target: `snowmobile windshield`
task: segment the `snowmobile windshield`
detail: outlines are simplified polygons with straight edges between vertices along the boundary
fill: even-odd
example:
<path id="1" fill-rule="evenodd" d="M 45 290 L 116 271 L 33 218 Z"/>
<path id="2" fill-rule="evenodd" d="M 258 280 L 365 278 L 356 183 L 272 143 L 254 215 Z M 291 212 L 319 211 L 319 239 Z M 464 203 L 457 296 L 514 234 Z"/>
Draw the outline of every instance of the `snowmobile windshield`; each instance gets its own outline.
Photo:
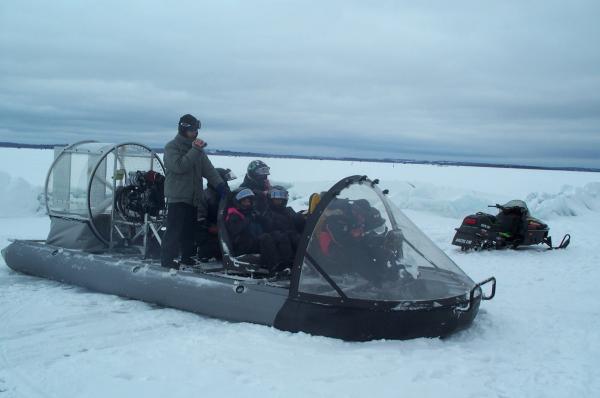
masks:
<path id="1" fill-rule="evenodd" d="M 520 200 L 512 200 L 502 205 L 502 207 L 507 209 L 516 208 L 524 209 L 527 212 L 529 212 L 527 205 L 524 201 Z"/>
<path id="2" fill-rule="evenodd" d="M 383 301 L 427 301 L 462 296 L 474 287 L 474 282 L 414 224 L 375 187 L 368 182 L 358 182 L 348 186 L 329 202 L 319 218 L 310 238 L 302 266 L 299 284 L 299 292 L 335 297 L 342 295 L 355 299 Z"/>

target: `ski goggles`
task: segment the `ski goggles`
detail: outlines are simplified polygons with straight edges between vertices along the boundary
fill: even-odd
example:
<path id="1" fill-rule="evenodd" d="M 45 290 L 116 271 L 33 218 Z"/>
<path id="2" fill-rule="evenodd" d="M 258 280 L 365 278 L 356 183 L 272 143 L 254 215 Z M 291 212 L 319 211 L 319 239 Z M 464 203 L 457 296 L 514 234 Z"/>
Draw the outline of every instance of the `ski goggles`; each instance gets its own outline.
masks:
<path id="1" fill-rule="evenodd" d="M 245 189 L 243 189 L 236 194 L 235 197 L 235 198 L 238 202 L 246 198 L 252 198 L 255 196 L 252 190 L 251 190 L 247 188 Z"/>
<path id="2" fill-rule="evenodd" d="M 276 190 L 271 190 L 269 193 L 270 198 L 275 199 L 289 200 L 288 199 L 289 195 L 287 191 L 275 189 Z"/>
<path id="3" fill-rule="evenodd" d="M 179 125 L 183 131 L 198 131 L 200 127 L 200 123 L 199 122 L 192 124 L 181 122 Z"/>
<path id="4" fill-rule="evenodd" d="M 254 173 L 257 175 L 270 175 L 270 168 L 266 166 L 262 166 L 264 167 L 260 167 L 254 170 Z"/>

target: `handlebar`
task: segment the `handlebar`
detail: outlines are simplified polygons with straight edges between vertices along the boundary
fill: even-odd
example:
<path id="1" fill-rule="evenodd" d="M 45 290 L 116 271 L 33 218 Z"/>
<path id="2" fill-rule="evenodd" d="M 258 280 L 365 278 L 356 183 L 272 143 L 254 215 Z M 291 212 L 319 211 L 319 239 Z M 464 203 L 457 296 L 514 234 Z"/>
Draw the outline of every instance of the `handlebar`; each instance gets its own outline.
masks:
<path id="1" fill-rule="evenodd" d="M 469 294 L 469 298 L 468 305 L 466 309 L 460 309 L 458 310 L 466 312 L 472 309 L 475 302 L 475 296 L 477 291 L 481 297 L 481 300 L 490 300 L 494 298 L 496 293 L 496 277 L 490 277 L 481 282 L 476 284 L 471 290 Z M 488 283 L 492 284 L 491 288 L 491 292 L 488 296 L 484 294 L 481 288 Z"/>

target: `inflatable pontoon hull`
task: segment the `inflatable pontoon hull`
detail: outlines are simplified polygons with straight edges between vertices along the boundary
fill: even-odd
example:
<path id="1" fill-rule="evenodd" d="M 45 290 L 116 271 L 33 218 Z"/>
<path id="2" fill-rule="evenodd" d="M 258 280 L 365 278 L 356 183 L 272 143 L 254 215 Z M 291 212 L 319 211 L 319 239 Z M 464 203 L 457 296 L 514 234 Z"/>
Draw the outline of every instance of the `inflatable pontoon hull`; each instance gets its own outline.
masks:
<path id="1" fill-rule="evenodd" d="M 270 283 L 264 279 L 237 278 L 221 273 L 186 271 L 171 272 L 152 261 L 145 262 L 135 258 L 108 254 L 92 254 L 48 245 L 43 242 L 18 240 L 1 250 L 7 265 L 15 271 L 79 286 L 94 291 L 138 300 L 236 322 L 248 322 L 271 326 L 286 331 L 301 332 L 353 341 L 362 341 L 378 339 L 405 339 L 419 337 L 442 337 L 469 326 L 477 314 L 482 295 L 479 287 L 476 294 L 460 302 L 445 303 L 441 302 L 434 308 L 420 308 L 413 306 L 401 306 L 394 302 L 358 307 L 354 305 L 342 305 L 322 300 L 309 301 L 301 297 L 294 297 L 287 286 Z"/>
<path id="2" fill-rule="evenodd" d="M 16 271 L 79 286 L 93 291 L 120 296 L 237 322 L 250 322 L 273 326 L 275 317 L 287 299 L 287 289 L 255 284 L 250 286 L 233 279 L 181 271 L 171 272 L 154 262 L 144 263 L 137 259 L 121 258 L 109 255 L 91 254 L 45 245 L 41 242 L 23 241 L 15 241 L 4 250 L 4 255 L 7 265 Z"/>

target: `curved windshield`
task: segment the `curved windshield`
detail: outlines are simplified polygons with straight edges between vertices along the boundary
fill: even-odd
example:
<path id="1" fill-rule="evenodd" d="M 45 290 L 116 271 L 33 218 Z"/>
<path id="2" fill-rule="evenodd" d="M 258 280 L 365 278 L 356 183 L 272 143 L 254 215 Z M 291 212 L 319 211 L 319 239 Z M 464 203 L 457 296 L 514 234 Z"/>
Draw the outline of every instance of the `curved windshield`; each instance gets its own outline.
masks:
<path id="1" fill-rule="evenodd" d="M 339 195 L 328 204 L 318 221 L 309 242 L 301 272 L 299 291 L 314 294 L 339 297 L 340 293 L 350 298 L 370 300 L 402 301 L 407 300 L 413 301 L 432 300 L 454 297 L 467 293 L 474 285 L 473 281 L 396 207 L 368 182 L 353 184 L 341 191 Z"/>

